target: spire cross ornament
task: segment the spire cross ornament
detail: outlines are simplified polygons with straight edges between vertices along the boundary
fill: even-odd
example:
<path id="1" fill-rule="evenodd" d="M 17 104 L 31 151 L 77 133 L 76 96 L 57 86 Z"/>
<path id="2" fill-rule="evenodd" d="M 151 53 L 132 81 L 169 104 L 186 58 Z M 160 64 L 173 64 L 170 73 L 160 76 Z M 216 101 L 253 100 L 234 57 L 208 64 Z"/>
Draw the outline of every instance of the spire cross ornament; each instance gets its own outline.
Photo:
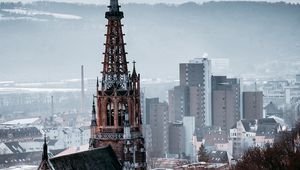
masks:
<path id="1" fill-rule="evenodd" d="M 135 68 L 136 61 L 134 59 L 133 62 L 133 67 Z"/>
<path id="2" fill-rule="evenodd" d="M 113 12 L 118 12 L 119 11 L 119 7 L 118 0 L 110 0 L 110 10 Z"/>

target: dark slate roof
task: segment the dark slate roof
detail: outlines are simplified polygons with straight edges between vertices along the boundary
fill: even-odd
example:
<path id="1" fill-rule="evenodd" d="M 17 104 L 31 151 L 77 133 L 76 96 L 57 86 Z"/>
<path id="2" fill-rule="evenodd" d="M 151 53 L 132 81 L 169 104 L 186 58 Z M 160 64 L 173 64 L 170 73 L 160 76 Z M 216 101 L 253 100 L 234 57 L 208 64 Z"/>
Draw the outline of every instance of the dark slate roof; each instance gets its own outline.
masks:
<path id="1" fill-rule="evenodd" d="M 103 170 L 122 170 L 122 166 L 118 160 L 116 155 L 111 146 L 106 146 L 108 147 L 99 148 L 86 151 L 58 157 L 51 158 L 50 161 L 54 169 L 59 170 L 98 170 L 96 169 Z"/>
<path id="2" fill-rule="evenodd" d="M 22 153 L 26 151 L 26 150 L 19 145 L 19 142 L 6 142 L 5 145 L 15 154 Z"/>
<path id="3" fill-rule="evenodd" d="M 205 135 L 212 132 L 216 132 L 220 131 L 220 127 L 214 126 L 206 126 L 208 127 L 200 128 L 195 129 L 194 134 L 197 138 L 198 141 L 202 140 L 203 138 L 204 140 Z M 223 131 L 222 132 L 223 134 Z"/>
<path id="4" fill-rule="evenodd" d="M 212 163 L 227 163 L 229 162 L 228 158 L 227 153 L 226 151 L 212 151 L 211 153 L 210 151 L 209 158 L 209 162 Z"/>
<path id="5" fill-rule="evenodd" d="M 262 125 L 265 124 L 263 125 L 271 124 L 269 125 L 274 125 L 278 124 L 275 120 L 274 118 L 264 118 L 262 119 L 258 119 L 258 125 Z"/>
<path id="6" fill-rule="evenodd" d="M 255 126 L 256 122 L 255 120 L 241 120 L 242 123 L 244 128 L 246 129 L 244 130 L 248 132 L 252 129 L 249 127 L 254 126 Z"/>
<path id="7" fill-rule="evenodd" d="M 258 125 L 257 131 L 256 134 L 258 136 L 264 136 L 274 138 L 277 133 L 277 128 L 281 125 L 277 124 L 273 124 L 275 125 L 270 124 L 268 125 Z"/>
<path id="8" fill-rule="evenodd" d="M 0 129 L 0 140 L 5 140 L 3 141 L 12 140 L 16 140 L 24 138 L 32 138 L 41 137 L 42 135 L 40 131 L 35 127 L 28 127 L 24 128 L 6 128 Z"/>
<path id="9" fill-rule="evenodd" d="M 59 140 L 49 140 L 48 143 L 48 145 L 52 145 L 51 146 L 55 145 L 55 143 Z"/>
<path id="10" fill-rule="evenodd" d="M 53 170 L 53 169 L 49 161 L 47 160 L 43 160 L 40 164 L 37 170 Z"/>
<path id="11" fill-rule="evenodd" d="M 205 146 L 214 146 L 212 145 L 223 143 L 221 144 L 226 143 L 228 142 L 228 137 L 226 131 L 214 130 L 210 130 L 206 132 L 205 131 L 204 138 L 205 142 Z"/>
<path id="12" fill-rule="evenodd" d="M 9 154 L 5 154 L 0 156 L 0 168 L 13 166 L 16 165 L 22 165 L 39 164 L 41 161 L 42 155 L 42 151 L 38 151 L 36 152 L 29 152 Z M 62 151 L 63 150 L 51 150 L 49 154 L 52 155 L 52 154 L 56 154 Z"/>
<path id="13" fill-rule="evenodd" d="M 30 152 L 14 154 L 5 154 L 0 156 L 0 167 L 8 167 L 13 166 L 18 164 L 19 165 L 34 164 L 32 163 L 37 164 L 41 160 L 41 156 L 42 152 L 38 151 L 40 152 Z"/>
<path id="14" fill-rule="evenodd" d="M 237 122 L 235 123 L 234 124 L 230 129 L 234 129 L 237 128 Z"/>

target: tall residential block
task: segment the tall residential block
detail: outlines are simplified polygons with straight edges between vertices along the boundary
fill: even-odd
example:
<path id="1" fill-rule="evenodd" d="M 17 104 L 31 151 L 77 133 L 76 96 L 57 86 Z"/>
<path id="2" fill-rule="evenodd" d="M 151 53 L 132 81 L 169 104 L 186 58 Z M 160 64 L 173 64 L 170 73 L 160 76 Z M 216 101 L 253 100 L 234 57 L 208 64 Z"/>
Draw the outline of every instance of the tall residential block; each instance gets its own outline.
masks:
<path id="1" fill-rule="evenodd" d="M 181 121 L 177 121 L 173 122 L 170 122 L 168 128 L 168 135 L 169 141 L 168 148 L 169 154 L 175 155 L 179 155 L 178 156 L 184 152 L 185 152 L 185 135 L 184 131 L 183 122 Z"/>
<path id="2" fill-rule="evenodd" d="M 145 102 L 146 100 L 145 112 L 146 116 L 145 116 L 146 118 L 146 122 L 145 120 L 146 124 L 150 124 L 150 106 L 153 104 L 158 104 L 159 102 L 159 98 L 146 98 Z"/>
<path id="3" fill-rule="evenodd" d="M 187 63 L 180 64 L 180 85 L 185 85 L 190 87 L 194 87 L 195 86 L 200 88 L 200 94 L 198 100 L 200 100 L 201 105 L 195 107 L 199 107 L 198 111 L 205 116 L 205 125 L 209 126 L 212 122 L 211 113 L 211 66 L 211 60 L 210 60 L 206 58 L 196 58 Z M 196 122 L 198 123 L 197 113 L 191 111 L 190 115 L 195 115 L 196 117 Z M 197 123 L 195 127 L 200 127 Z M 195 106 L 191 106 L 191 108 L 193 107 Z"/>
<path id="4" fill-rule="evenodd" d="M 174 122 L 175 120 L 175 112 L 174 108 L 175 110 L 174 103 L 175 100 L 174 95 L 174 89 L 170 89 L 169 91 L 168 89 L 168 101 L 169 109 L 168 107 L 169 111 L 168 109 L 169 113 L 169 120 L 170 122 Z"/>
<path id="5" fill-rule="evenodd" d="M 234 125 L 237 121 L 241 119 L 240 110 L 240 84 L 238 79 L 234 78 L 228 78 L 225 76 L 212 76 L 212 118 L 213 122 L 212 122 L 214 126 L 218 126 L 225 130 L 229 130 L 230 127 Z"/>
<path id="6" fill-rule="evenodd" d="M 242 93 L 243 95 L 242 99 L 243 103 L 243 119 L 251 120 L 254 119 L 259 119 L 263 118 L 263 92 L 259 91 L 254 91 L 256 92 L 244 92 Z"/>
<path id="7" fill-rule="evenodd" d="M 169 96 L 170 110 L 170 114 L 174 114 L 174 116 L 169 115 L 176 120 L 182 121 L 184 116 L 195 116 L 196 128 L 201 128 L 207 125 L 211 125 L 211 62 L 206 58 L 197 58 L 187 63 L 181 63 L 179 66 L 180 74 L 179 72 L 180 81 L 180 85 L 173 88 L 173 90 L 169 91 Z"/>
<path id="8" fill-rule="evenodd" d="M 173 105 L 175 122 L 176 121 L 182 121 L 183 117 L 185 116 L 189 116 L 190 114 L 190 108 L 189 103 L 190 105 L 189 96 L 189 87 L 187 86 L 178 86 L 174 87 Z"/>
<path id="9" fill-rule="evenodd" d="M 148 152 L 150 153 L 150 157 L 165 157 L 168 151 L 168 121 L 168 104 L 164 102 L 164 103 L 158 102 L 160 103 L 153 103 L 149 104 L 149 112 L 150 118 L 149 122 L 151 130 L 151 142 L 152 142 L 151 146 L 152 146 Z"/>

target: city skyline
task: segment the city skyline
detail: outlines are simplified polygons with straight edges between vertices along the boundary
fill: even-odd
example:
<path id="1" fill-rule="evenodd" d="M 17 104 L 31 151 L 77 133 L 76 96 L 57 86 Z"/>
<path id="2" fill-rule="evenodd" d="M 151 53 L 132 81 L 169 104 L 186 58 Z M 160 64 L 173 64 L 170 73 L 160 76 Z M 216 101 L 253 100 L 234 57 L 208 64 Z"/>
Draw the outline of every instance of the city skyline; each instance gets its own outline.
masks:
<path id="1" fill-rule="evenodd" d="M 0 3 L 0 38 L 0 47 L 0 169 L 19 167 L 21 169 L 32 165 L 31 169 L 45 170 L 66 169 L 82 170 L 91 169 L 130 170 L 163 169 L 179 170 L 208 169 L 220 170 L 229 169 L 243 170 L 272 169 L 300 169 L 300 62 L 299 58 L 300 50 L 299 31 L 300 4 L 256 2 L 210 2 L 201 4 L 191 3 L 177 5 L 155 4 L 137 4 L 123 3 L 120 7 L 119 0 L 106 0 L 104 5 L 54 2 L 43 1 L 28 3 Z"/>
<path id="2" fill-rule="evenodd" d="M 211 2 L 213 0 L 120 0 L 120 4 L 134 3 L 145 4 L 156 4 L 160 3 L 173 4 L 181 4 L 190 2 L 199 3 Z M 49 1 L 58 2 L 77 3 L 95 4 L 104 5 L 108 4 L 109 0 L 47 0 Z M 267 2 L 274 3 L 279 2 L 296 3 L 300 3 L 300 0 L 249 0 L 247 1 L 260 2 Z M 17 2 L 30 3 L 40 1 L 45 1 L 43 0 L 1 0 L 0 2 Z M 218 0 L 215 2 L 222 1 L 232 1 L 230 0 Z M 235 0 L 238 1 L 244 1 L 242 0 Z"/>

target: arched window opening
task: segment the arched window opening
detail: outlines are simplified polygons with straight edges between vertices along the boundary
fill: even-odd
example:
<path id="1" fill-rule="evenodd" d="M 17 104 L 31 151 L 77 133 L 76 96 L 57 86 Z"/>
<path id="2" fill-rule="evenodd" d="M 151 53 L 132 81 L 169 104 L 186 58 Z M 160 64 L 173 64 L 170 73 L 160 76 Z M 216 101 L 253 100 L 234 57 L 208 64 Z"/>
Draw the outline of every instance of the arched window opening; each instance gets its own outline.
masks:
<path id="1" fill-rule="evenodd" d="M 107 126 L 114 126 L 114 107 L 112 103 L 111 104 L 111 100 L 108 100 L 107 107 Z"/>
<path id="2" fill-rule="evenodd" d="M 126 109 L 125 105 L 127 105 L 123 103 L 119 103 L 118 118 L 118 126 L 124 126 L 125 115 Z"/>

